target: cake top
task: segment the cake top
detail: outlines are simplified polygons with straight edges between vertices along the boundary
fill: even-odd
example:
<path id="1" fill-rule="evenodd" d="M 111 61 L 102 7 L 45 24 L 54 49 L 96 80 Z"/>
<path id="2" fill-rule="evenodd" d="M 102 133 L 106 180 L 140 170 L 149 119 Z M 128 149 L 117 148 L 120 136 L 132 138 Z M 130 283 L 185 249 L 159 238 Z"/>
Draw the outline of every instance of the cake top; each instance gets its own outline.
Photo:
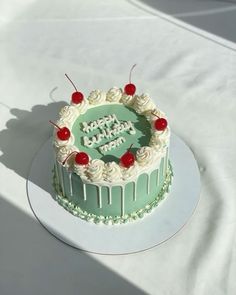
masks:
<path id="1" fill-rule="evenodd" d="M 86 99 L 75 87 L 76 91 L 72 95 L 71 104 L 62 108 L 59 114 L 61 118 L 55 123 L 54 144 L 57 161 L 66 167 L 69 171 L 77 173 L 85 182 L 108 183 L 116 182 L 121 184 L 136 178 L 142 171 L 151 171 L 153 167 L 157 167 L 159 162 L 164 155 L 169 142 L 170 131 L 165 114 L 158 109 L 148 94 L 136 94 L 136 86 L 130 83 L 125 86 L 124 91 L 121 88 L 113 87 L 106 92 L 99 90 L 93 90 Z"/>

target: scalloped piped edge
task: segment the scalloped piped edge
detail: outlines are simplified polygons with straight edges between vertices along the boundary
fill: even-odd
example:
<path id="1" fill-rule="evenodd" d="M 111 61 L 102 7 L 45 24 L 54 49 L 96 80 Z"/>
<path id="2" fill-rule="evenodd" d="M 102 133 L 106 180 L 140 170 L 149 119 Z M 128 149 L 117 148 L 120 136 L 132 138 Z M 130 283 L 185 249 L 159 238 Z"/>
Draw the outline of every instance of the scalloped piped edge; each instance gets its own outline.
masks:
<path id="1" fill-rule="evenodd" d="M 96 215 L 83 210 L 78 206 L 69 201 L 64 197 L 60 195 L 61 190 L 60 186 L 56 181 L 55 173 L 55 169 L 53 169 L 53 186 L 57 194 L 54 199 L 65 209 L 72 214 L 84 220 L 89 222 L 93 222 L 96 224 L 100 224 L 102 223 L 106 225 L 124 224 L 130 222 L 143 218 L 147 214 L 152 212 L 154 208 L 158 206 L 160 202 L 164 199 L 166 194 L 169 192 L 173 177 L 173 169 L 171 164 L 169 160 L 168 164 L 168 168 L 166 178 L 160 191 L 156 198 L 152 202 L 148 204 L 143 208 L 137 211 L 130 214 L 127 214 L 123 216 L 114 216 L 116 217 L 108 216 Z"/>

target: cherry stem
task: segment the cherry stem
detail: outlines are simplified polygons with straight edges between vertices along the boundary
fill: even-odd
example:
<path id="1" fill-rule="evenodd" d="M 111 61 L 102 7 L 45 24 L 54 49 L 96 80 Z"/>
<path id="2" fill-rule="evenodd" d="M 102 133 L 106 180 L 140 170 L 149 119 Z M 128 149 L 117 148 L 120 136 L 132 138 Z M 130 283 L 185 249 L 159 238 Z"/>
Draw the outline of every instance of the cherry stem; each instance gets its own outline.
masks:
<path id="1" fill-rule="evenodd" d="M 62 163 L 64 166 L 65 163 L 72 154 L 77 153 L 76 151 L 72 151 L 74 152 L 70 153 Z"/>
<path id="2" fill-rule="evenodd" d="M 152 112 L 151 114 L 157 117 L 157 118 L 161 118 L 160 117 Z"/>
<path id="3" fill-rule="evenodd" d="M 131 85 L 131 75 L 133 70 L 136 66 L 136 64 L 134 64 L 131 69 L 129 75 L 129 82 Z"/>
<path id="4" fill-rule="evenodd" d="M 70 81 L 76 91 L 77 93 L 78 91 L 74 83 L 73 82 L 65 72 L 65 74 L 66 78 Z"/>
<path id="5" fill-rule="evenodd" d="M 131 151 L 130 150 L 133 145 L 133 143 L 132 143 L 129 148 L 127 152 Z"/>
<path id="6" fill-rule="evenodd" d="M 61 128 L 56 124 L 50 120 L 48 121 L 58 129 L 61 130 L 63 128 Z"/>

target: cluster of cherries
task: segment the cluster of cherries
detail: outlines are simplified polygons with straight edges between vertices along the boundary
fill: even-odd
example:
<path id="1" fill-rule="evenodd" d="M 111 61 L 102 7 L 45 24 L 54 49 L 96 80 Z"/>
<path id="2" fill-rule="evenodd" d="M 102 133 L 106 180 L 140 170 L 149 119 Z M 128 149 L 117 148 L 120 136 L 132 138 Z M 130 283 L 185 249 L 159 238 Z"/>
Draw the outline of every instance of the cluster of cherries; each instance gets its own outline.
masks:
<path id="1" fill-rule="evenodd" d="M 132 146 L 133 145 L 131 145 L 127 152 L 122 155 L 120 159 L 120 164 L 125 167 L 128 168 L 133 165 L 135 161 L 135 157 L 134 155 L 130 150 Z M 87 165 L 89 161 L 89 156 L 84 152 L 77 152 L 75 151 L 68 155 L 66 159 L 63 162 L 63 166 L 67 160 L 72 154 L 76 154 L 75 156 L 75 160 L 76 164 L 81 165 Z M 73 82 L 69 77 L 67 74 L 65 74 L 66 78 L 70 81 L 73 86 L 75 90 L 75 92 L 73 92 L 71 96 L 71 100 L 73 104 L 80 104 L 84 100 L 84 96 L 82 92 L 79 91 Z M 70 130 L 66 127 L 60 127 L 52 121 L 48 121 L 52 124 L 58 129 L 57 134 L 57 136 L 60 140 L 65 141 L 69 139 L 71 135 L 71 134 Z M 136 65 L 137 64 L 134 64 L 131 69 L 129 75 L 129 83 L 125 85 L 124 90 L 124 92 L 128 95 L 134 95 L 136 91 L 136 86 L 132 83 L 131 82 L 131 75 L 133 70 Z M 165 118 L 161 118 L 153 113 L 153 115 L 157 117 L 157 118 L 154 122 L 154 126 L 157 131 L 162 131 L 166 129 L 167 125 L 168 124 L 166 119 Z"/>

